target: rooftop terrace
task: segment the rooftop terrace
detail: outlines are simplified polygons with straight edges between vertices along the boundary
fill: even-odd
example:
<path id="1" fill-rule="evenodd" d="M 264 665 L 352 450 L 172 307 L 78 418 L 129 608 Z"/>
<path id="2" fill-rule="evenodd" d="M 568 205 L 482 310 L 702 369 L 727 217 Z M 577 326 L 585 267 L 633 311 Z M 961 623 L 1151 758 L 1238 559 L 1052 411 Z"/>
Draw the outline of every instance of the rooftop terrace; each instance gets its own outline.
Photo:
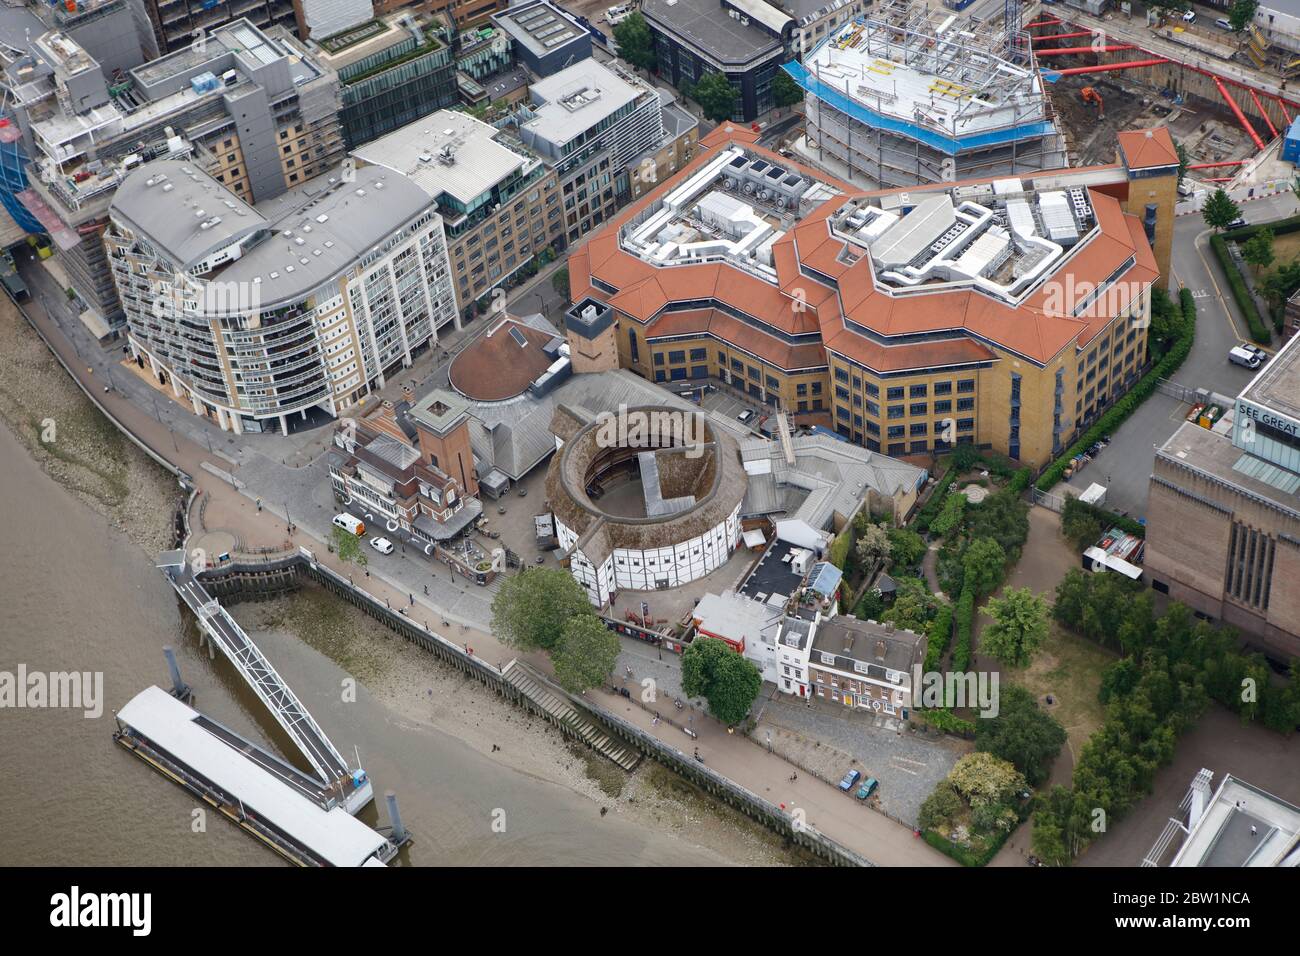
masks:
<path id="1" fill-rule="evenodd" d="M 871 258 L 878 287 L 900 294 L 913 290 L 929 292 L 973 288 L 1010 303 L 1018 303 L 1064 262 L 1072 249 L 1086 242 L 1099 228 L 1086 187 L 1038 189 L 1035 184 L 1014 177 L 910 196 L 907 192 L 871 197 L 848 203 L 831 217 L 832 234 L 848 242 L 841 255 L 851 262 L 864 253 Z"/>
<path id="2" fill-rule="evenodd" d="M 665 266 L 725 261 L 775 284 L 772 247 L 804 215 L 824 201 L 838 194 L 834 188 L 733 145 L 720 153 L 663 196 L 662 200 L 645 207 L 622 228 L 619 241 L 625 250 L 654 265 Z"/>

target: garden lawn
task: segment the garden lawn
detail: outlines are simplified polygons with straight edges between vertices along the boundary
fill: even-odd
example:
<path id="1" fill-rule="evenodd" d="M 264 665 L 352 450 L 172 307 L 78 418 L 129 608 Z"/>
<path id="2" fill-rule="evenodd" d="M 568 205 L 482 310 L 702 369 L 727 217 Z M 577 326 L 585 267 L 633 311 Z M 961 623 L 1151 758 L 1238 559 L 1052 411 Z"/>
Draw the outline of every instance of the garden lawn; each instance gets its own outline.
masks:
<path id="1" fill-rule="evenodd" d="M 1083 745 L 1104 720 L 1104 708 L 1098 698 L 1102 670 L 1118 656 L 1084 638 L 1075 635 L 1053 622 L 1048 640 L 1028 668 L 1022 670 L 1002 669 L 1002 680 L 1025 687 L 1041 702 L 1046 694 L 1052 694 L 1056 704 L 1048 709 L 1067 730 L 1072 769 L 1075 758 Z"/>

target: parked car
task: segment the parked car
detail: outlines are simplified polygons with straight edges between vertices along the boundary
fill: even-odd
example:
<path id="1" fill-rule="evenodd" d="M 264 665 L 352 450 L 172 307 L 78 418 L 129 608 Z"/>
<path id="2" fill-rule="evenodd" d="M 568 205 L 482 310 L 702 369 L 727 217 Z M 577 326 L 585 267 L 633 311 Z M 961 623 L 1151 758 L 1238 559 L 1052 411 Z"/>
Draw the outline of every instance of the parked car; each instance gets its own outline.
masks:
<path id="1" fill-rule="evenodd" d="M 861 776 L 861 772 L 855 769 L 847 772 L 838 785 L 841 790 L 845 792 L 850 792 Z"/>
<path id="2" fill-rule="evenodd" d="M 1177 189 L 1179 196 L 1186 198 L 1195 194 L 1195 187 L 1191 181 L 1184 179 L 1178 184 Z"/>
<path id="3" fill-rule="evenodd" d="M 737 419 L 742 423 L 747 424 L 755 415 L 755 411 L 748 409 L 746 409 L 737 415 Z"/>
<path id="4" fill-rule="evenodd" d="M 375 537 L 370 539 L 370 545 L 378 552 L 386 555 L 391 554 L 394 550 L 394 545 L 390 540 L 384 537 Z"/>
<path id="5" fill-rule="evenodd" d="M 363 522 L 351 515 L 346 513 L 340 513 L 333 517 L 332 523 L 336 526 L 359 537 L 363 535 L 365 531 L 365 526 Z"/>
<path id="6" fill-rule="evenodd" d="M 1197 15 L 1194 10 L 1188 10 L 1182 14 L 1182 22 L 1191 23 L 1195 22 Z"/>
<path id="7" fill-rule="evenodd" d="M 1228 230 L 1232 230 L 1244 228 L 1249 225 L 1248 221 L 1239 216 L 1230 223 L 1227 228 Z"/>
<path id="8" fill-rule="evenodd" d="M 869 777 L 858 790 L 856 795 L 857 799 L 865 801 L 872 795 L 878 786 L 878 781 L 873 777 Z"/>
<path id="9" fill-rule="evenodd" d="M 1231 22 L 1226 18 L 1220 18 L 1215 19 L 1215 25 L 1225 31 L 1234 32 Z"/>
<path id="10" fill-rule="evenodd" d="M 1259 368 L 1263 363 L 1264 359 L 1261 354 L 1257 354 L 1258 350 L 1254 350 L 1250 347 L 1240 345 L 1231 349 L 1228 357 L 1230 362 L 1253 370 Z"/>

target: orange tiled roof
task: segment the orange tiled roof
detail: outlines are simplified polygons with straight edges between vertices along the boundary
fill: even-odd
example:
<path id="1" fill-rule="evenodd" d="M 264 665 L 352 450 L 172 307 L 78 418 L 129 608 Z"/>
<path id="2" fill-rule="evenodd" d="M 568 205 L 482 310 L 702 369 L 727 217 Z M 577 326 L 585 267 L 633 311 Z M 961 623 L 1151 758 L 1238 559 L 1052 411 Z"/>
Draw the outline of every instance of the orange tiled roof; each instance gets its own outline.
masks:
<path id="1" fill-rule="evenodd" d="M 986 342 L 1044 365 L 1072 343 L 1083 345 L 1116 314 L 1070 314 L 1095 286 L 1113 276 L 1143 289 L 1159 275 L 1139 220 L 1123 211 L 1117 198 L 1088 186 L 1099 229 L 1087 242 L 1071 250 L 1051 280 L 1017 307 L 970 289 L 894 296 L 877 287 L 870 256 L 859 252 L 856 261 L 843 255 L 847 243 L 831 234 L 827 219 L 847 201 L 867 194 L 755 145 L 751 130 L 723 126 L 704 138 L 700 154 L 674 177 L 624 210 L 569 260 L 572 298 L 593 295 L 648 327 L 649 336 L 682 334 L 707 311 L 707 330 L 783 368 L 825 364 L 824 359 L 795 366 L 787 364 L 805 357 L 785 342 L 715 310 L 661 314 L 667 303 L 707 298 L 735 308 L 787 335 L 820 331 L 824 346 L 881 372 L 996 359 Z M 747 149 L 834 186 L 844 194 L 815 208 L 772 247 L 778 287 L 730 265 L 715 263 L 658 267 L 622 250 L 617 239 L 621 226 L 716 155 L 715 151 L 735 142 L 743 143 Z M 953 338 L 889 347 L 846 327 L 846 319 L 886 337 L 953 331 Z M 1149 138 L 1141 132 L 1120 135 L 1144 141 L 1142 162 L 1153 166 L 1172 141 L 1163 130 Z M 833 279 L 834 287 L 801 274 L 800 265 Z M 592 277 L 620 291 L 611 296 L 593 286 Z M 1136 262 L 1118 275 L 1129 258 Z"/>
<path id="2" fill-rule="evenodd" d="M 1119 149 L 1129 170 L 1174 165 L 1180 163 L 1175 145 L 1167 127 L 1158 127 L 1153 129 L 1118 132 Z"/>

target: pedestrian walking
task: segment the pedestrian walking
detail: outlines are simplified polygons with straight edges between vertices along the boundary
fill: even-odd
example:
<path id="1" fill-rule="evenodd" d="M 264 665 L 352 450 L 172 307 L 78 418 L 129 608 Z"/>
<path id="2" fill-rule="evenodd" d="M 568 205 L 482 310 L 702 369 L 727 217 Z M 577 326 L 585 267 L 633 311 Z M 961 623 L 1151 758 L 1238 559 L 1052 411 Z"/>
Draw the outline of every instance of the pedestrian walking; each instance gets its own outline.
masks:
<path id="1" fill-rule="evenodd" d="M 428 596 L 429 592 L 427 583 L 424 586 L 424 596 Z"/>

